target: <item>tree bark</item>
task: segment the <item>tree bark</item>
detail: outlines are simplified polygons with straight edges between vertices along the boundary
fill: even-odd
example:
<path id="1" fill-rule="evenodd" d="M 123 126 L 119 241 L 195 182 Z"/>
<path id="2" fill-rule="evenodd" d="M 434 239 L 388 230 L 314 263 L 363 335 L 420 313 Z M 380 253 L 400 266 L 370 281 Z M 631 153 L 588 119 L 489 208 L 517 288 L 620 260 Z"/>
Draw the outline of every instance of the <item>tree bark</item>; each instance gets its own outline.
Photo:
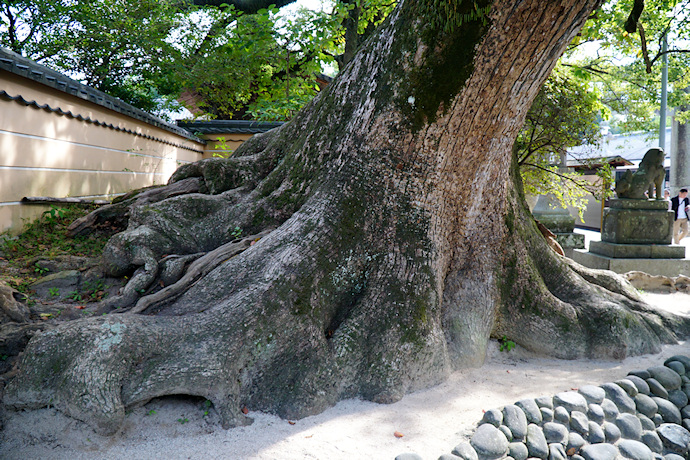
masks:
<path id="1" fill-rule="evenodd" d="M 533 98 L 560 54 L 594 8 L 597 0 L 461 2 L 440 10 L 428 3 L 403 0 L 337 79 L 290 123 L 244 144 L 231 159 L 204 161 L 178 169 L 171 182 L 197 177 L 206 193 L 191 193 L 129 207 L 129 229 L 110 240 L 104 258 L 112 274 L 124 274 L 142 266 L 152 286 L 162 270 L 154 264 L 171 256 L 209 252 L 235 239 L 233 228 L 250 235 L 276 227 L 256 243 L 220 264 L 215 256 L 212 269 L 194 268 L 205 275 L 170 295 L 156 294 L 154 311 L 113 315 L 66 324 L 31 340 L 17 376 L 6 388 L 5 403 L 13 407 L 52 405 L 108 434 L 118 430 L 126 408 L 166 394 L 196 394 L 212 401 L 226 427 L 248 423 L 241 406 L 295 419 L 319 412 L 342 398 L 357 396 L 377 402 L 395 402 L 407 392 L 440 382 L 452 370 L 482 364 L 488 339 L 505 335 L 526 348 L 566 358 L 586 356 L 616 358 L 659 350 L 660 345 L 688 332 L 686 321 L 650 310 L 619 276 L 585 269 L 550 251 L 526 208 L 511 160 L 511 146 Z M 476 7 L 491 7 L 486 19 L 471 19 Z"/>

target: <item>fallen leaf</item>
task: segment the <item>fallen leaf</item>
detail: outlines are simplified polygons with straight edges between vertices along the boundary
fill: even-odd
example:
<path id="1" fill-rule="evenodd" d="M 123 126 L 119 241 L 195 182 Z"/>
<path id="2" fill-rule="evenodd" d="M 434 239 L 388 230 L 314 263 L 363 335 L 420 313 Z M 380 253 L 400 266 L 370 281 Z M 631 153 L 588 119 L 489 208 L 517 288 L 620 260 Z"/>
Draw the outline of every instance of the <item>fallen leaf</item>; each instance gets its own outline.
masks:
<path id="1" fill-rule="evenodd" d="M 510 371 L 508 370 L 505 372 L 510 373 Z"/>
<path id="2" fill-rule="evenodd" d="M 578 450 L 574 447 L 573 447 L 567 451 L 566 454 L 569 456 L 573 456 L 577 451 Z"/>
<path id="3" fill-rule="evenodd" d="M 402 438 L 404 435 L 398 431 L 395 431 L 394 434 L 395 437 L 398 438 Z"/>
<path id="4" fill-rule="evenodd" d="M 165 287 L 165 285 L 163 281 L 161 279 L 159 282 L 160 287 L 163 287 L 161 288 Z"/>
<path id="5" fill-rule="evenodd" d="M 312 435 L 307 435 L 309 436 L 305 436 L 305 438 L 311 438 L 314 436 Z"/>
<path id="6" fill-rule="evenodd" d="M 250 244 L 250 246 L 252 246 L 257 242 L 255 241 L 251 241 Z"/>
<path id="7" fill-rule="evenodd" d="M 82 305 L 75 306 L 76 309 L 78 309 L 82 310 L 86 308 L 86 307 Z"/>
<path id="8" fill-rule="evenodd" d="M 291 425 L 295 425 L 296 423 L 296 422 L 288 420 L 288 423 Z"/>
<path id="9" fill-rule="evenodd" d="M 246 415 L 249 412 L 247 407 L 246 406 L 241 409 L 242 413 Z"/>

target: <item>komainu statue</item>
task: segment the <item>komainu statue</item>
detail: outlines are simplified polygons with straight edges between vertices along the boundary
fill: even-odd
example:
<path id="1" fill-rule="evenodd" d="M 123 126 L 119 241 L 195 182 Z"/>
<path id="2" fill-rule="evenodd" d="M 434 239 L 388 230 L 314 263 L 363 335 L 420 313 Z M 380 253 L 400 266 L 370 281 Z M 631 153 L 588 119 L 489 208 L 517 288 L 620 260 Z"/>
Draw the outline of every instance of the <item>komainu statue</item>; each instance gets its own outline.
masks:
<path id="1" fill-rule="evenodd" d="M 664 160 L 665 156 L 665 152 L 660 148 L 652 148 L 647 151 L 642 160 L 637 171 L 633 174 L 629 169 L 625 174 L 616 184 L 615 190 L 618 198 L 641 199 L 651 198 L 654 191 L 656 200 L 663 200 L 663 190 L 662 186 L 665 178 Z M 645 197 L 645 192 L 649 193 Z"/>

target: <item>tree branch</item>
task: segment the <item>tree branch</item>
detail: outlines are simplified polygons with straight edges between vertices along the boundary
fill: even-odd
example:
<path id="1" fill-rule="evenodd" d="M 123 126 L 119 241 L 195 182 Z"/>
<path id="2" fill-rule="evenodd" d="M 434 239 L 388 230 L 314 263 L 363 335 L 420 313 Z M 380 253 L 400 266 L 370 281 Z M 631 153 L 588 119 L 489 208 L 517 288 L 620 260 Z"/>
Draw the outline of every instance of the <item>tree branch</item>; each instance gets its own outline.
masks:
<path id="1" fill-rule="evenodd" d="M 625 31 L 632 34 L 637 30 L 638 26 L 638 22 L 641 15 L 644 9 L 644 0 L 634 0 L 633 8 L 628 18 L 625 23 L 624 27 Z"/>
<path id="2" fill-rule="evenodd" d="M 532 163 L 525 163 L 522 165 L 533 167 L 540 170 L 556 175 L 560 178 L 565 179 L 573 183 L 573 184 L 589 193 L 592 193 L 590 189 L 585 185 L 579 181 L 570 177 L 566 175 L 561 174 L 556 171 L 551 170 Z M 589 183 L 586 184 L 589 185 Z"/>
<path id="3" fill-rule="evenodd" d="M 652 73 L 652 63 L 650 60 L 648 52 L 647 45 L 644 28 L 642 23 L 638 23 L 638 28 L 641 40 L 642 54 L 645 63 L 647 75 Z"/>
<path id="4" fill-rule="evenodd" d="M 224 4 L 234 6 L 236 10 L 249 14 L 253 14 L 264 8 L 268 8 L 269 6 L 274 5 L 278 8 L 294 2 L 296 0 L 193 0 L 193 5 L 201 5 L 220 6 Z"/>

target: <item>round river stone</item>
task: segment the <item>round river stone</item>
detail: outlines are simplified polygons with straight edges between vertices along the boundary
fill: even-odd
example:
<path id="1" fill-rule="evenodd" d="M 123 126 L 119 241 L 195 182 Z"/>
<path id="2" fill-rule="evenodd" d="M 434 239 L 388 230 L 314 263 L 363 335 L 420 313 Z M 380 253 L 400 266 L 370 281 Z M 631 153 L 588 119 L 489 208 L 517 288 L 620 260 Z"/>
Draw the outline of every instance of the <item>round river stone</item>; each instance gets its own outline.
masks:
<path id="1" fill-rule="evenodd" d="M 679 409 L 671 402 L 665 399 L 658 397 L 653 397 L 654 402 L 658 405 L 658 412 L 666 423 L 671 423 L 681 425 L 682 419 Z"/>
<path id="2" fill-rule="evenodd" d="M 635 404 L 632 398 L 619 386 L 613 383 L 606 383 L 601 385 L 607 395 L 607 398 L 611 400 L 616 406 L 621 413 L 635 413 Z"/>
<path id="3" fill-rule="evenodd" d="M 588 424 L 588 432 L 587 440 L 592 444 L 602 443 L 606 441 L 605 437 L 605 433 L 600 425 L 594 422 L 590 421 Z"/>
<path id="4" fill-rule="evenodd" d="M 625 378 L 630 381 L 636 386 L 638 390 L 638 394 L 641 393 L 647 395 L 649 395 L 650 391 L 649 387 L 646 381 L 643 379 L 637 376 L 631 375 L 629 375 Z"/>
<path id="5" fill-rule="evenodd" d="M 502 409 L 503 417 L 503 424 L 509 428 L 513 435 L 513 439 L 517 440 L 521 440 L 525 438 L 527 431 L 527 419 L 525 414 L 517 405 L 507 405 Z"/>
<path id="6" fill-rule="evenodd" d="M 454 447 L 454 448 L 451 452 L 455 455 L 464 460 L 478 460 L 478 456 L 477 453 L 470 443 L 466 442 L 463 442 Z"/>
<path id="7" fill-rule="evenodd" d="M 542 458 L 546 458 L 549 452 L 548 445 L 543 432 L 541 428 L 534 424 L 530 424 L 527 428 L 526 444 L 529 452 L 530 457 Z"/>
<path id="8" fill-rule="evenodd" d="M 661 440 L 656 432 L 657 431 L 645 431 L 642 435 L 641 440 L 644 444 L 648 446 L 653 452 L 659 453 L 663 453 L 663 445 Z"/>
<path id="9" fill-rule="evenodd" d="M 676 454 L 685 455 L 688 453 L 688 447 L 690 444 L 690 431 L 682 427 L 682 426 L 670 423 L 665 423 L 657 428 L 657 432 L 664 445 Z"/>
<path id="10" fill-rule="evenodd" d="M 570 391 L 566 392 L 559 393 L 553 397 L 554 406 L 560 406 L 565 408 L 569 412 L 576 410 L 585 413 L 587 409 L 587 400 L 579 393 Z"/>
<path id="11" fill-rule="evenodd" d="M 658 381 L 666 390 L 672 390 L 677 389 L 681 387 L 682 381 L 680 375 L 672 370 L 665 366 L 656 366 L 648 368 L 648 371 L 654 379 Z"/>
<path id="12" fill-rule="evenodd" d="M 524 399 L 519 401 L 514 404 L 518 407 L 523 411 L 526 417 L 528 423 L 542 424 L 542 415 L 538 406 L 534 399 Z"/>
<path id="13" fill-rule="evenodd" d="M 684 391 L 678 389 L 669 391 L 669 395 L 668 399 L 673 403 L 680 409 L 688 405 L 688 397 Z"/>
<path id="14" fill-rule="evenodd" d="M 600 404 L 604 399 L 606 395 L 605 391 L 601 388 L 597 386 L 591 385 L 584 385 L 577 390 L 589 403 Z"/>
<path id="15" fill-rule="evenodd" d="M 586 446 L 582 448 L 580 453 L 582 457 L 586 460 L 615 460 L 618 455 L 619 451 L 615 446 L 611 444 L 602 443 L 600 444 L 591 444 Z"/>
<path id="16" fill-rule="evenodd" d="M 660 382 L 653 378 L 646 379 L 646 382 L 650 389 L 650 395 L 657 396 L 668 400 L 668 392 Z"/>
<path id="17" fill-rule="evenodd" d="M 605 414 L 603 410 L 599 404 L 589 404 L 587 413 L 587 417 L 592 421 L 601 424 L 605 419 Z"/>
<path id="18" fill-rule="evenodd" d="M 471 439 L 470 444 L 479 456 L 486 459 L 497 459 L 506 455 L 508 451 L 508 441 L 503 433 L 497 428 L 490 424 L 482 424 L 477 429 Z"/>
<path id="19" fill-rule="evenodd" d="M 480 423 L 488 423 L 496 427 L 500 426 L 503 420 L 503 416 L 502 412 L 497 409 L 490 409 L 485 412 L 483 417 Z"/>
<path id="20" fill-rule="evenodd" d="M 665 366 L 677 373 L 681 377 L 686 374 L 686 367 L 681 362 L 677 361 L 672 361 L 667 363 L 666 362 Z"/>
<path id="21" fill-rule="evenodd" d="M 636 395 L 634 399 L 637 411 L 651 418 L 657 413 L 658 407 L 656 403 L 652 398 L 645 394 L 639 393 L 641 394 Z"/>
<path id="22" fill-rule="evenodd" d="M 623 379 L 619 380 L 614 382 L 614 383 L 621 387 L 629 396 L 634 398 L 637 394 L 638 392 L 637 388 L 632 381 L 631 381 L 627 379 Z"/>
<path id="23" fill-rule="evenodd" d="M 646 445 L 641 442 L 633 440 L 622 440 L 617 445 L 620 452 L 623 457 L 628 459 L 641 460 L 654 460 L 654 456 L 652 451 Z"/>
<path id="24" fill-rule="evenodd" d="M 620 413 L 616 405 L 609 399 L 605 399 L 601 404 L 602 409 L 605 415 L 605 419 L 608 421 L 613 422 Z"/>
<path id="25" fill-rule="evenodd" d="M 637 440 L 641 439 L 642 431 L 643 431 L 641 422 L 637 416 L 632 414 L 622 414 L 617 417 L 615 424 L 620 430 L 622 438 Z"/>
<path id="26" fill-rule="evenodd" d="M 559 423 L 552 422 L 548 422 L 543 425 L 543 430 L 545 438 L 548 443 L 561 443 L 566 444 L 568 440 L 568 436 L 569 432 L 567 428 L 563 425 Z"/>

